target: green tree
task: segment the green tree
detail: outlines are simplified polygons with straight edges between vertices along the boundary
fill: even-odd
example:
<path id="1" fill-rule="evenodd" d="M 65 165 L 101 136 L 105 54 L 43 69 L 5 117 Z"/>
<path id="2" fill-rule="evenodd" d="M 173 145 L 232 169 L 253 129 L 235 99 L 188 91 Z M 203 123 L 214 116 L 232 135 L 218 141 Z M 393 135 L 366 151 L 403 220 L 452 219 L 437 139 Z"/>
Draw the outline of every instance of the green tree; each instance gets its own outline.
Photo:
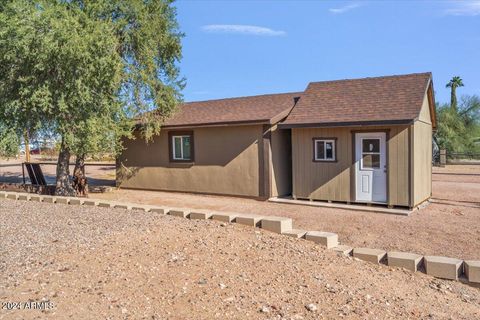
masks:
<path id="1" fill-rule="evenodd" d="M 478 143 L 480 136 L 480 98 L 477 96 L 463 96 L 460 104 L 458 110 L 452 109 L 447 103 L 441 106 L 437 106 L 437 118 L 438 126 L 436 134 L 436 139 L 440 148 L 445 148 L 450 152 L 471 153 L 480 152 L 480 146 Z"/>
<path id="2" fill-rule="evenodd" d="M 120 100 L 125 113 L 138 120 L 140 124 L 137 128 L 144 139 L 150 140 L 153 135 L 158 133 L 162 122 L 174 112 L 175 108 L 182 99 L 181 92 L 185 84 L 185 79 L 180 77 L 178 62 L 181 58 L 182 47 L 181 42 L 183 35 L 176 20 L 176 9 L 170 0 L 75 0 L 66 2 L 79 8 L 92 18 L 107 21 L 113 25 L 114 33 L 117 38 L 117 51 L 122 59 L 124 73 L 121 81 Z M 106 145 L 92 144 L 90 140 L 81 149 L 86 150 L 78 153 L 75 172 L 85 173 L 83 165 L 86 154 L 97 152 Z M 92 141 L 103 140 L 91 136 L 94 131 L 89 133 Z M 120 148 L 117 143 L 114 147 L 117 152 Z M 107 132 L 106 141 L 112 136 Z M 125 126 L 119 129 L 125 134 Z M 104 132 L 97 132 L 101 138 Z M 155 108 L 156 112 L 148 112 Z M 114 145 L 110 144 L 106 146 L 110 148 Z"/>
<path id="3" fill-rule="evenodd" d="M 89 135 L 84 133 L 85 123 L 94 118 L 124 118 L 124 112 L 118 100 L 123 65 L 117 51 L 118 44 L 114 29 L 108 22 L 100 19 L 93 19 L 81 10 L 67 4 L 55 1 L 26 1 L 20 0 L 5 4 L 0 13 L 0 115 L 7 126 L 18 131 L 46 128 L 60 137 L 60 151 L 57 165 L 56 194 L 63 195 L 75 195 L 69 177 L 70 154 L 79 146 L 78 141 L 85 138 Z"/>
<path id="4" fill-rule="evenodd" d="M 5 126 L 0 123 L 0 157 L 14 157 L 18 155 L 19 151 L 20 139 L 18 133 L 12 129 Z"/>
<path id="5" fill-rule="evenodd" d="M 451 101 L 450 105 L 453 110 L 457 110 L 457 104 L 456 89 L 459 87 L 463 87 L 464 85 L 462 79 L 458 76 L 454 76 L 446 85 L 447 88 L 451 88 Z"/>

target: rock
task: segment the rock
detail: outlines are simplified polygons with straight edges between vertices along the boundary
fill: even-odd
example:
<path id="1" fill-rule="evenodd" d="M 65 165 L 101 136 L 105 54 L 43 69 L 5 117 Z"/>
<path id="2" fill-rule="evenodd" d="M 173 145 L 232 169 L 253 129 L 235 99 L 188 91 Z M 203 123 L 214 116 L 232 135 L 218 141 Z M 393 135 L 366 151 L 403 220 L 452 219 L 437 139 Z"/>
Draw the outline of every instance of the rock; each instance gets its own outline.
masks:
<path id="1" fill-rule="evenodd" d="M 222 283 L 221 283 L 219 285 L 220 289 L 224 289 L 228 287 L 224 284 Z"/>
<path id="2" fill-rule="evenodd" d="M 263 307 L 259 310 L 263 313 L 268 313 L 270 312 L 270 308 L 267 306 L 261 306 Z"/>
<path id="3" fill-rule="evenodd" d="M 307 310 L 312 311 L 310 312 L 314 312 L 318 309 L 316 305 L 312 303 L 309 304 L 305 306 Z"/>
<path id="4" fill-rule="evenodd" d="M 198 282 L 198 284 L 202 285 L 207 284 L 207 280 L 205 279 L 200 279 Z"/>

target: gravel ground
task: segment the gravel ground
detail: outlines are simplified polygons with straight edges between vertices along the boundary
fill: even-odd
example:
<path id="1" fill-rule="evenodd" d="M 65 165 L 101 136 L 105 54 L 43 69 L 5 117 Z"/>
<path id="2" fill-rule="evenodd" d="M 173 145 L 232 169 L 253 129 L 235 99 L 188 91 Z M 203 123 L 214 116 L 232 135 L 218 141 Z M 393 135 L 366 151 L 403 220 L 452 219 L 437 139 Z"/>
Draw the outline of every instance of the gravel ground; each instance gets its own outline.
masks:
<path id="1" fill-rule="evenodd" d="M 478 319 L 480 315 L 480 290 L 460 283 L 435 279 L 420 273 L 413 274 L 407 271 L 367 263 L 340 256 L 308 241 L 295 239 L 235 224 L 223 224 L 213 221 L 199 221 L 120 210 L 34 203 L 20 201 L 0 200 L 1 265 L 1 301 L 49 300 L 54 307 L 48 311 L 28 310 L 1 310 L 0 319 L 66 318 L 77 319 L 252 319 L 325 319 L 340 318 L 363 319 L 416 319 L 421 318 L 444 319 Z"/>
<path id="2" fill-rule="evenodd" d="M 462 165 L 443 168 L 434 168 L 433 181 L 433 198 L 440 203 L 432 203 L 424 209 L 414 212 L 408 217 L 384 214 L 337 209 L 281 204 L 234 197 L 200 195 L 180 193 L 133 190 L 117 190 L 111 193 L 96 194 L 92 197 L 158 205 L 180 206 L 257 214 L 287 216 L 293 218 L 295 227 L 313 230 L 336 232 L 343 243 L 355 246 L 394 250 L 408 251 L 426 255 L 442 255 L 465 259 L 480 259 L 480 166 L 470 166 Z"/>

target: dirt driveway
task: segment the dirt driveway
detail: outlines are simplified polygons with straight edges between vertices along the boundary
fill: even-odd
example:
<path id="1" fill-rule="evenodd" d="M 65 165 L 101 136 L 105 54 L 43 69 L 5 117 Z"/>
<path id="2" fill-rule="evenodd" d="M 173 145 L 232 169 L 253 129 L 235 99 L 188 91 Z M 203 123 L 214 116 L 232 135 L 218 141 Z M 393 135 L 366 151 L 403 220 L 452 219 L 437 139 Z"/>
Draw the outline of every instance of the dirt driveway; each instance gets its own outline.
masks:
<path id="1" fill-rule="evenodd" d="M 101 208 L 7 200 L 0 200 L 0 299 L 2 303 L 11 302 L 22 309 L 0 310 L 0 319 L 339 319 L 480 319 L 480 290 L 455 282 L 436 279 L 426 275 L 355 260 L 349 257 L 342 257 L 311 242 L 292 238 L 240 225 L 178 218 L 150 213 Z M 46 310 L 25 309 L 26 305 L 43 302 Z"/>
<path id="2" fill-rule="evenodd" d="M 294 226 L 298 228 L 337 232 L 342 243 L 357 246 L 365 246 L 390 250 L 409 251 L 429 255 L 442 255 L 466 259 L 480 259 L 480 166 L 449 166 L 445 168 L 434 168 L 433 181 L 433 198 L 439 203 L 433 203 L 424 209 L 415 212 L 408 217 L 374 213 L 273 203 L 248 199 L 218 196 L 211 196 L 180 193 L 130 190 L 119 190 L 109 193 L 94 195 L 100 198 L 159 205 L 180 206 L 258 214 L 287 216 L 294 219 Z"/>

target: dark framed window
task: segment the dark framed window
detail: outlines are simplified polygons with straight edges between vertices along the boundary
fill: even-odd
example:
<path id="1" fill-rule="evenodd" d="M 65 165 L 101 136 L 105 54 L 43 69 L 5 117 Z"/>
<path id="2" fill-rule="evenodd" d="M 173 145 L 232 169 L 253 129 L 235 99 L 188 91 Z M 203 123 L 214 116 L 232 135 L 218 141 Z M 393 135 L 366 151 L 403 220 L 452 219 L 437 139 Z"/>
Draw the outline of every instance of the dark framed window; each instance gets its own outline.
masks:
<path id="1" fill-rule="evenodd" d="M 337 138 L 313 138 L 313 162 L 333 162 L 337 161 L 336 148 L 336 144 Z"/>
<path id="2" fill-rule="evenodd" d="M 194 146 L 193 131 L 172 131 L 168 133 L 169 145 L 169 157 L 171 162 L 194 162 Z"/>

